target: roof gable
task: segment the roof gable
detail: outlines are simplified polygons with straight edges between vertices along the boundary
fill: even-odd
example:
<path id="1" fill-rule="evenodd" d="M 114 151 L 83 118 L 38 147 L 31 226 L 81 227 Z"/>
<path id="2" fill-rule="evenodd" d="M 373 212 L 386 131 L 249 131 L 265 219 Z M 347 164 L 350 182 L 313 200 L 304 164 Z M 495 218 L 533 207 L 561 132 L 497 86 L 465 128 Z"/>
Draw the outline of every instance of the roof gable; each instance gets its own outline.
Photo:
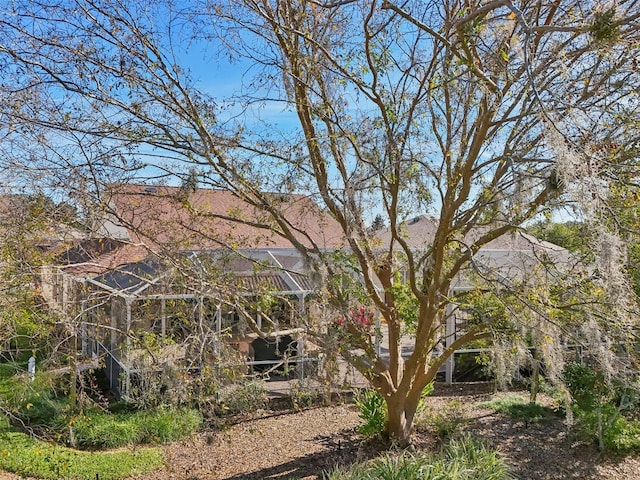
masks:
<path id="1" fill-rule="evenodd" d="M 561 271 L 575 265 L 577 261 L 568 250 L 552 243 L 540 240 L 535 237 L 519 230 L 501 235 L 481 246 L 478 251 L 474 253 L 471 264 L 459 274 L 453 283 L 454 288 L 467 288 L 473 284 L 469 282 L 469 271 L 474 269 L 482 272 L 484 278 L 519 280 L 525 279 L 536 271 L 550 272 L 549 268 L 538 268 L 548 264 L 553 264 L 555 270 Z M 432 246 L 438 227 L 438 219 L 424 215 L 413 218 L 402 225 L 400 230 L 404 240 L 409 248 L 417 252 L 425 252 Z M 489 231 L 489 227 L 479 226 L 470 230 L 460 244 L 462 250 L 471 245 Z M 378 233 L 378 239 L 382 242 L 390 242 L 391 235 L 388 229 Z"/>
<path id="2" fill-rule="evenodd" d="M 500 236 L 483 245 L 480 250 L 487 251 L 523 251 L 544 250 L 550 252 L 567 252 L 564 248 L 546 241 L 542 241 L 529 234 L 517 230 Z M 433 242 L 438 226 L 438 218 L 422 215 L 413 218 L 404 223 L 401 227 L 402 236 L 410 248 L 418 250 L 430 247 Z M 472 229 L 465 237 L 465 243 L 470 245 L 489 231 L 489 227 L 479 226 Z M 378 234 L 379 239 L 384 242 L 390 240 L 390 231 L 386 229 Z"/>

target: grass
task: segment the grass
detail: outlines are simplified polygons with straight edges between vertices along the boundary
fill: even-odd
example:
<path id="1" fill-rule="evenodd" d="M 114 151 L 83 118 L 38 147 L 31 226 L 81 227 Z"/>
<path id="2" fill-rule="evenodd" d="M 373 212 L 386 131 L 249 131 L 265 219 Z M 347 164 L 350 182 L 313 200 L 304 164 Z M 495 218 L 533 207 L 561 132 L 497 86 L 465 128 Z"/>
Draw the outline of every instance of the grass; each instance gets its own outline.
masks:
<path id="1" fill-rule="evenodd" d="M 12 472 L 24 477 L 34 477 L 42 479 L 84 479 L 96 478 L 97 473 L 102 480 L 115 480 L 156 470 L 163 466 L 163 456 L 160 448 L 141 448 L 111 452 L 91 452 L 79 451 L 36 440 L 22 433 L 11 431 L 5 420 L 0 429 L 0 470 Z"/>
<path id="2" fill-rule="evenodd" d="M 496 412 L 504 414 L 509 416 L 515 420 L 524 422 L 528 424 L 533 423 L 537 423 L 550 418 L 556 415 L 556 410 L 534 403 L 526 402 L 522 397 L 515 395 L 511 395 L 505 397 L 499 398 L 480 404 L 481 408 L 488 408 Z"/>
<path id="3" fill-rule="evenodd" d="M 59 389 L 60 379 L 40 371 L 34 381 L 29 381 L 25 375 L 15 375 L 25 371 L 12 364 L 0 364 L 0 400 L 24 422 L 38 432 L 45 433 L 62 444 L 72 438 L 77 446 L 88 448 L 113 448 L 131 445 L 166 443 L 191 434 L 201 425 L 202 419 L 199 413 L 192 409 L 160 409 L 112 414 L 99 411 L 90 411 L 69 420 L 68 402 L 63 390 Z M 156 470 L 163 466 L 162 449 L 149 447 L 115 451 L 80 451 L 56 444 L 35 439 L 28 435 L 12 428 L 6 419 L 0 418 L 0 471 L 12 472 L 24 477 L 33 477 L 43 479 L 84 479 L 95 478 L 97 474 L 100 479 L 120 479 Z"/>
<path id="4" fill-rule="evenodd" d="M 164 443 L 180 439 L 193 433 L 201 426 L 202 418 L 197 410 L 183 408 L 179 409 L 167 409 L 159 408 L 154 410 L 134 412 L 125 412 L 115 414 L 96 412 L 74 418 L 73 424 L 74 434 L 78 446 L 88 448 L 113 448 L 138 444 L 149 444 Z"/>
<path id="5" fill-rule="evenodd" d="M 0 363 L 0 379 L 4 379 L 12 377 L 17 373 L 26 371 L 26 363 L 7 362 L 9 363 Z"/>
<path id="6" fill-rule="evenodd" d="M 356 464 L 348 468 L 338 468 L 331 472 L 324 474 L 324 480 L 480 480 L 505 480 L 513 478 L 509 473 L 504 461 L 496 452 L 489 450 L 477 441 L 468 436 L 457 440 L 453 440 L 437 455 L 425 453 L 413 453 L 406 451 L 399 453 L 386 453 L 365 464 Z"/>

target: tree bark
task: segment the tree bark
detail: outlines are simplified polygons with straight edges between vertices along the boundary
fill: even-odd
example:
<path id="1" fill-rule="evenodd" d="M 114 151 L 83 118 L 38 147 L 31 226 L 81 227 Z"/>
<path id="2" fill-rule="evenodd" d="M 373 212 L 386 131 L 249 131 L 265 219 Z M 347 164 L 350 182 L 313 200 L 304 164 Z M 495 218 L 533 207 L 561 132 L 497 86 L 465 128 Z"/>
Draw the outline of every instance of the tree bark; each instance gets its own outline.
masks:
<path id="1" fill-rule="evenodd" d="M 386 433 L 390 442 L 402 447 L 410 445 L 414 418 L 417 410 L 419 399 L 416 401 L 409 396 L 403 395 L 394 395 L 386 397 L 388 416 Z"/>

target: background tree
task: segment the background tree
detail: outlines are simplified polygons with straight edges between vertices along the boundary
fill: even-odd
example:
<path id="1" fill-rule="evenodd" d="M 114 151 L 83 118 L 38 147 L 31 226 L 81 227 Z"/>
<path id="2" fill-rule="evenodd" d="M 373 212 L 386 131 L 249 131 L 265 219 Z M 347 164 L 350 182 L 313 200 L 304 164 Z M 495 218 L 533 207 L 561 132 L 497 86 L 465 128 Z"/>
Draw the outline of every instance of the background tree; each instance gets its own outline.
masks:
<path id="1" fill-rule="evenodd" d="M 573 252 L 580 253 L 586 253 L 589 246 L 589 233 L 585 226 L 578 222 L 573 221 L 567 222 L 561 222 L 543 221 L 535 224 L 527 229 L 530 232 L 538 238 L 563 247 Z"/>
<path id="2" fill-rule="evenodd" d="M 50 198 L 42 194 L 22 194 L 8 191 L 0 196 L 0 311 L 0 327 L 3 341 L 2 352 L 5 361 L 25 361 L 33 354 L 41 359 L 46 356 L 47 340 L 51 339 L 54 325 L 43 303 L 39 288 L 40 268 L 50 259 L 52 247 L 64 241 L 64 236 L 72 230 L 64 222 L 68 222 L 74 217 L 66 205 L 59 206 Z"/>
<path id="3" fill-rule="evenodd" d="M 628 150 L 601 155 L 600 147 L 611 142 L 628 145 L 637 143 L 637 26 L 638 10 L 635 1 L 622 1 L 608 8 L 575 0 L 470 2 L 316 1 L 211 1 L 189 6 L 141 0 L 127 4 L 91 0 L 29 2 L 19 0 L 3 6 L 0 25 L 1 88 L 7 99 L 1 110 L 4 142 L 29 134 L 36 140 L 23 149 L 25 162 L 49 162 L 61 176 L 72 171 L 73 181 L 63 183 L 99 207 L 105 181 L 184 179 L 202 186 L 225 188 L 269 216 L 261 226 L 289 239 L 322 279 L 326 320 L 344 320 L 328 337 L 313 323 L 307 325 L 319 344 L 338 344 L 341 352 L 383 395 L 388 407 L 388 434 L 401 443 L 407 442 L 423 390 L 452 352 L 469 342 L 501 333 L 488 317 L 474 323 L 445 350 L 436 349 L 445 323 L 459 299 L 451 296 L 452 282 L 475 264 L 474 255 L 491 241 L 514 231 L 568 200 L 588 219 L 604 216 L 607 182 L 630 162 Z M 349 254 L 329 255 L 293 227 L 276 198 L 264 192 L 307 192 L 340 223 Z M 209 71 L 188 63 L 189 53 L 200 58 L 204 49 L 222 63 L 229 59 L 245 72 L 233 95 L 216 97 L 203 80 L 216 74 L 211 60 Z M 399 342 L 403 326 L 394 286 L 398 278 L 405 278 L 416 306 L 414 352 L 404 362 Z M 367 326 L 352 314 L 361 307 L 376 309 L 389 327 L 388 362 L 377 356 Z M 429 213 L 437 219 L 434 237 L 417 250 L 408 243 L 402 225 L 417 213 Z M 619 332 L 629 327 L 628 309 L 624 308 L 614 318 L 585 314 L 594 340 L 613 320 Z M 604 231 L 597 237 L 603 251 L 614 252 L 598 264 L 609 274 L 616 276 L 620 265 L 613 246 L 616 236 Z M 539 302 L 522 302 L 537 311 L 538 325 L 550 325 L 553 296 L 538 295 Z M 368 227 L 370 211 L 381 211 L 388 235 L 375 237 Z M 483 281 L 495 285 L 487 293 L 516 288 L 485 271 Z M 267 117 L 264 113 L 276 106 L 281 117 Z M 555 329 L 556 345 L 567 330 Z M 363 282 L 349 282 L 357 270 Z M 602 289 L 613 283 L 604 276 Z"/>

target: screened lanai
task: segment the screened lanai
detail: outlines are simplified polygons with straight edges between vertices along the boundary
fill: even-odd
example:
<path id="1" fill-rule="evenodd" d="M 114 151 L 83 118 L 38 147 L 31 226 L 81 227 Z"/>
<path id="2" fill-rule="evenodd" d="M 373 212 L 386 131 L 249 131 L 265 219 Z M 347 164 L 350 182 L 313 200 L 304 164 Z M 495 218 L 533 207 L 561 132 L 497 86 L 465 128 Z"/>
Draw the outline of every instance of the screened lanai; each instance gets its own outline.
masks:
<path id="1" fill-rule="evenodd" d="M 301 322 L 309 300 L 316 290 L 305 270 L 302 258 L 295 250 L 245 250 L 231 252 L 211 251 L 183 252 L 169 261 L 153 256 L 94 277 L 83 279 L 86 291 L 84 297 L 82 339 L 84 354 L 104 357 L 111 388 L 117 394 L 125 394 L 131 373 L 160 359 L 177 363 L 191 370 L 222 362 L 222 349 L 232 346 L 237 354 L 237 361 L 259 370 L 287 355 L 295 362 L 304 355 Z"/>

